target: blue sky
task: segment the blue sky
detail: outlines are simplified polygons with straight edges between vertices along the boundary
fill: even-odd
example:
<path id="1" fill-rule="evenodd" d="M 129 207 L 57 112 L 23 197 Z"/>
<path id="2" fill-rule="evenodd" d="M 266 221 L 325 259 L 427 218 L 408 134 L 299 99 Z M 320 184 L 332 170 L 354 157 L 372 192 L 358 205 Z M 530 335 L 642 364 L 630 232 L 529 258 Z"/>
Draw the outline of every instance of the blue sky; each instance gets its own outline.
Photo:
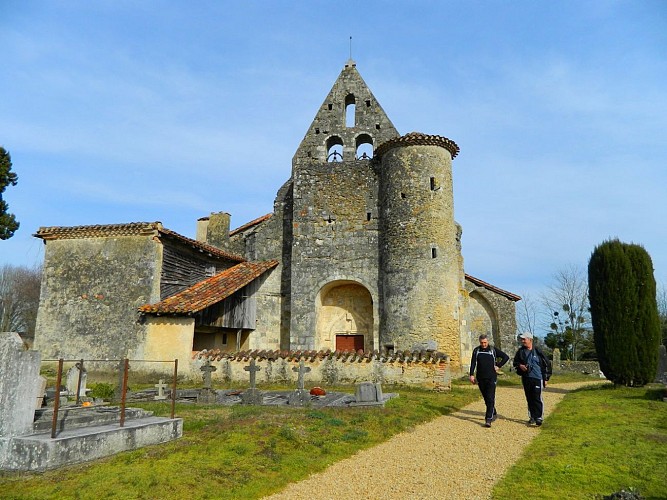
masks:
<path id="1" fill-rule="evenodd" d="M 0 264 L 32 265 L 43 260 L 42 242 L 31 236 L 39 227 L 157 221 L 186 236 L 194 237 L 196 219 L 217 210 L 232 213 L 232 228 L 271 211 L 275 194 L 289 176 L 294 152 L 348 57 L 350 35 L 356 66 L 401 134 L 416 131 L 447 136 L 462 148 L 454 163 L 455 218 L 463 227 L 463 249 L 466 272 L 514 293 L 532 295 L 547 286 L 556 270 L 572 265 L 585 267 L 594 246 L 611 237 L 643 245 L 652 256 L 657 283 L 667 283 L 667 1 L 441 1 L 299 2 L 55 1 L 3 0 L 0 4 L 0 144 L 10 152 L 19 183 L 4 194 L 22 226 L 12 239 L 0 243 Z"/>

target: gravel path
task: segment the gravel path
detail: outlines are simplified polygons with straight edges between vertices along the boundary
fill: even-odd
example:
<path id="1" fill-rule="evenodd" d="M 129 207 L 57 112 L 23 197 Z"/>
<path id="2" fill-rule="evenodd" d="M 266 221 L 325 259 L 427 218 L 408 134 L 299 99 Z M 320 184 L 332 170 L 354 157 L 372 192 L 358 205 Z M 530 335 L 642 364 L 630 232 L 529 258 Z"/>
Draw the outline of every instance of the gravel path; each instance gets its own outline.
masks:
<path id="1" fill-rule="evenodd" d="M 451 415 L 440 417 L 409 432 L 404 432 L 377 446 L 357 453 L 300 482 L 291 484 L 282 492 L 265 498 L 274 499 L 384 499 L 489 499 L 494 485 L 505 473 L 539 431 L 538 427 L 526 425 L 528 415 L 522 387 L 498 387 L 496 397 L 496 407 L 500 416 L 491 428 L 484 428 L 484 405 L 482 400 L 471 404 Z M 590 383 L 574 383 L 549 386 L 543 394 L 546 417 L 568 391 Z"/>

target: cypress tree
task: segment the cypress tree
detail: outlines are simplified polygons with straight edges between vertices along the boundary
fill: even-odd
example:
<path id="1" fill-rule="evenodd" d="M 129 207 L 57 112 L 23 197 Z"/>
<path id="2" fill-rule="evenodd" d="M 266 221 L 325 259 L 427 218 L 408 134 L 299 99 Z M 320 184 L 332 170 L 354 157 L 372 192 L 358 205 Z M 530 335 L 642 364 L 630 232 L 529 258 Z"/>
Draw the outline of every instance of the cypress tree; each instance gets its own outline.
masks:
<path id="1" fill-rule="evenodd" d="M 640 386 L 650 382 L 655 375 L 659 340 L 659 326 L 652 263 L 649 255 L 641 246 L 623 243 L 618 240 L 610 240 L 596 247 L 589 261 L 588 269 L 589 285 L 589 298 L 595 345 L 601 369 L 607 378 L 616 384 L 632 386 Z"/>
<path id="2" fill-rule="evenodd" d="M 660 319 L 657 304 L 656 284 L 653 272 L 653 267 L 651 258 L 644 248 L 638 245 L 629 245 L 628 253 L 636 280 L 637 308 L 637 322 L 636 327 L 638 334 L 637 351 L 638 365 L 634 367 L 634 385 L 644 385 L 654 380 L 657 372 L 658 358 L 658 348 L 660 344 L 661 336 Z"/>

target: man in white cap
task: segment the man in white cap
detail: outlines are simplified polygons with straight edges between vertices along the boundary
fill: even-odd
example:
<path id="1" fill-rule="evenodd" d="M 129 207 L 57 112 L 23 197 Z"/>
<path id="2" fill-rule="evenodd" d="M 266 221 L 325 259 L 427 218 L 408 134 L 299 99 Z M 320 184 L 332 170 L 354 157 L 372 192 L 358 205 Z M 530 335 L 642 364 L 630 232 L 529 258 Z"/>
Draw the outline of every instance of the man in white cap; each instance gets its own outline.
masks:
<path id="1" fill-rule="evenodd" d="M 524 332 L 518 336 L 522 345 L 517 352 L 513 361 L 513 365 L 518 374 L 522 376 L 522 382 L 529 412 L 529 424 L 535 424 L 541 427 L 543 420 L 543 412 L 542 389 L 546 387 L 551 374 L 549 363 L 543 353 L 533 345 L 533 335 L 529 332 Z"/>

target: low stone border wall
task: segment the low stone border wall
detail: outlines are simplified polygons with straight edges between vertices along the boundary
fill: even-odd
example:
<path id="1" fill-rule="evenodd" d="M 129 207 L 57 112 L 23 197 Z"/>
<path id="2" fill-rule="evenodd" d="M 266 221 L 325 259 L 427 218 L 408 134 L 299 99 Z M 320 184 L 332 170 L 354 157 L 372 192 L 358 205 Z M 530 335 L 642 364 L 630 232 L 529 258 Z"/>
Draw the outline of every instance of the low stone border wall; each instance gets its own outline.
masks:
<path id="1" fill-rule="evenodd" d="M 201 367 L 208 363 L 217 369 L 212 374 L 212 381 L 237 382 L 244 387 L 249 385 L 249 372 L 243 369 L 249 365 L 252 359 L 260 369 L 255 376 L 258 383 L 297 383 L 299 362 L 303 360 L 305 367 L 311 368 L 304 376 L 305 385 L 316 385 L 329 386 L 339 384 L 352 384 L 362 382 L 377 382 L 385 384 L 398 384 L 422 386 L 436 390 L 451 390 L 451 378 L 449 358 L 446 354 L 437 352 L 399 352 L 388 356 L 377 353 L 314 351 L 249 351 L 233 353 L 225 353 L 217 351 L 204 351 L 196 353 L 189 367 L 189 378 L 198 378 L 202 376 Z"/>
<path id="2" fill-rule="evenodd" d="M 560 361 L 559 365 L 554 364 L 553 369 L 554 372 L 582 373 L 594 376 L 603 376 L 601 373 L 599 363 L 596 361 L 573 361 L 566 360 Z"/>

